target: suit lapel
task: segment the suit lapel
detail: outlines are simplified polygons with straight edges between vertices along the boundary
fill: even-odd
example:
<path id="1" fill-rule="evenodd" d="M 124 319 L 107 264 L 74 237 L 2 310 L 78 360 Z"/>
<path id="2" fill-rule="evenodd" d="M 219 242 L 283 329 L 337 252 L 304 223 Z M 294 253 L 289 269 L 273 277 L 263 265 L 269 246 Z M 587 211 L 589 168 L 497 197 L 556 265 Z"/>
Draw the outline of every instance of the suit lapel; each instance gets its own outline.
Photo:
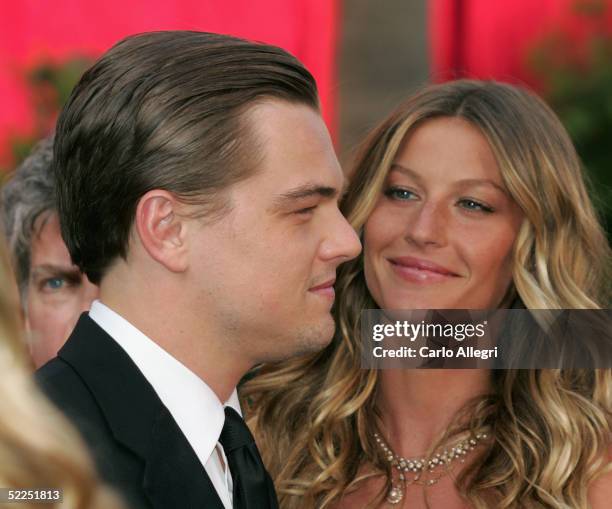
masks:
<path id="1" fill-rule="evenodd" d="M 73 367 L 87 386 L 98 403 L 116 440 L 128 448 L 145 463 L 143 488 L 153 507 L 157 509 L 177 507 L 223 509 L 223 505 L 202 465 L 182 432 L 151 386 L 124 350 L 101 328 L 84 313 L 80 318 L 72 334 L 58 355 Z"/>
<path id="2" fill-rule="evenodd" d="M 144 477 L 144 489 L 156 509 L 179 507 L 190 508 L 223 509 L 223 505 L 198 459 L 182 434 L 168 411 L 164 409 L 156 421 L 153 432 L 150 454 L 147 459 Z"/>

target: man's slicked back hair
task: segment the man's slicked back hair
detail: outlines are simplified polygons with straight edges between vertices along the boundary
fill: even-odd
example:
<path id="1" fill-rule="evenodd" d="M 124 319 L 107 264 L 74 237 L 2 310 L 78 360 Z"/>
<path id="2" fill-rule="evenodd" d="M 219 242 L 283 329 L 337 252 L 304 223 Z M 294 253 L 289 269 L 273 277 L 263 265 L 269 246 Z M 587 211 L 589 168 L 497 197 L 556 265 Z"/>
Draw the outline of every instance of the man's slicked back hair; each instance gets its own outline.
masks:
<path id="1" fill-rule="evenodd" d="M 182 199 L 202 206 L 203 213 L 222 207 L 219 193 L 256 172 L 257 152 L 256 136 L 243 113 L 260 99 L 272 98 L 319 108 L 315 80 L 297 59 L 278 47 L 250 42 L 230 36 L 202 32 L 168 31 L 147 33 L 129 37 L 118 43 L 85 73 L 73 91 L 59 118 L 56 130 L 54 168 L 57 182 L 59 211 L 62 234 L 74 263 L 97 285 L 116 257 L 126 257 L 129 236 L 139 199 L 150 190 L 161 189 L 174 193 Z"/>

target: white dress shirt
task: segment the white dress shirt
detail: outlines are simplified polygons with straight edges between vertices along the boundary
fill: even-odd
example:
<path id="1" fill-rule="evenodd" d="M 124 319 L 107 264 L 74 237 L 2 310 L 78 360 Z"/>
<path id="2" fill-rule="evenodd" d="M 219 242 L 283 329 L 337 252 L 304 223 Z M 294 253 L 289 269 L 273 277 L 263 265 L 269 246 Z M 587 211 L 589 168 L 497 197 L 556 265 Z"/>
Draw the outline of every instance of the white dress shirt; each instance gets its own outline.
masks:
<path id="1" fill-rule="evenodd" d="M 101 302 L 97 300 L 92 304 L 89 316 L 121 346 L 136 365 L 153 388 L 176 422 L 202 464 L 226 509 L 232 509 L 232 481 L 224 452 L 219 439 L 225 419 L 224 406 L 206 383 L 199 377 L 126 320 Z M 225 404 L 232 407 L 241 415 L 236 389 Z"/>

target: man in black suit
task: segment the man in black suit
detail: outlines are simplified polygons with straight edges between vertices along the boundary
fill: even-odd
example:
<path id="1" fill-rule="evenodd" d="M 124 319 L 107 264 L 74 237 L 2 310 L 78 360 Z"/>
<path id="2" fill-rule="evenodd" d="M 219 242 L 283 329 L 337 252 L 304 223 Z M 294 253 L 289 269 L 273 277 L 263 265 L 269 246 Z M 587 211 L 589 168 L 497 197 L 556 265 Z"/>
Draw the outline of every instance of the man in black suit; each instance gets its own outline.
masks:
<path id="1" fill-rule="evenodd" d="M 240 378 L 254 365 L 320 349 L 330 342 L 334 328 L 330 310 L 334 297 L 333 286 L 337 265 L 359 254 L 359 239 L 336 207 L 344 179 L 319 112 L 315 81 L 297 60 L 278 48 L 215 34 L 192 32 L 157 32 L 126 38 L 104 55 L 80 80 L 59 118 L 54 149 L 61 230 L 73 262 L 100 288 L 100 298 L 81 319 L 57 357 L 37 371 L 38 381 L 53 401 L 74 421 L 89 444 L 104 479 L 120 491 L 131 507 L 241 509 L 277 507 L 273 486 L 241 416 L 235 388 Z"/>

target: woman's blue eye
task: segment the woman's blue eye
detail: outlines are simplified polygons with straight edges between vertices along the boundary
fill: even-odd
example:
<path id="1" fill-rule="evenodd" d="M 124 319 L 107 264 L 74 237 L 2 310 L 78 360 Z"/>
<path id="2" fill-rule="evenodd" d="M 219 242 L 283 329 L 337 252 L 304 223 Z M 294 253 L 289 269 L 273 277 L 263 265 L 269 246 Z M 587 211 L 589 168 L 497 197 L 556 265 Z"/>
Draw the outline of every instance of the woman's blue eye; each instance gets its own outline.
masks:
<path id="1" fill-rule="evenodd" d="M 458 202 L 461 207 L 467 210 L 472 211 L 479 211 L 489 213 L 493 212 L 492 208 L 477 201 L 470 199 L 463 199 Z"/>
<path id="2" fill-rule="evenodd" d="M 392 187 L 385 190 L 384 194 L 388 197 L 395 200 L 404 201 L 414 200 L 418 196 L 416 194 L 409 190 L 402 188 Z"/>

